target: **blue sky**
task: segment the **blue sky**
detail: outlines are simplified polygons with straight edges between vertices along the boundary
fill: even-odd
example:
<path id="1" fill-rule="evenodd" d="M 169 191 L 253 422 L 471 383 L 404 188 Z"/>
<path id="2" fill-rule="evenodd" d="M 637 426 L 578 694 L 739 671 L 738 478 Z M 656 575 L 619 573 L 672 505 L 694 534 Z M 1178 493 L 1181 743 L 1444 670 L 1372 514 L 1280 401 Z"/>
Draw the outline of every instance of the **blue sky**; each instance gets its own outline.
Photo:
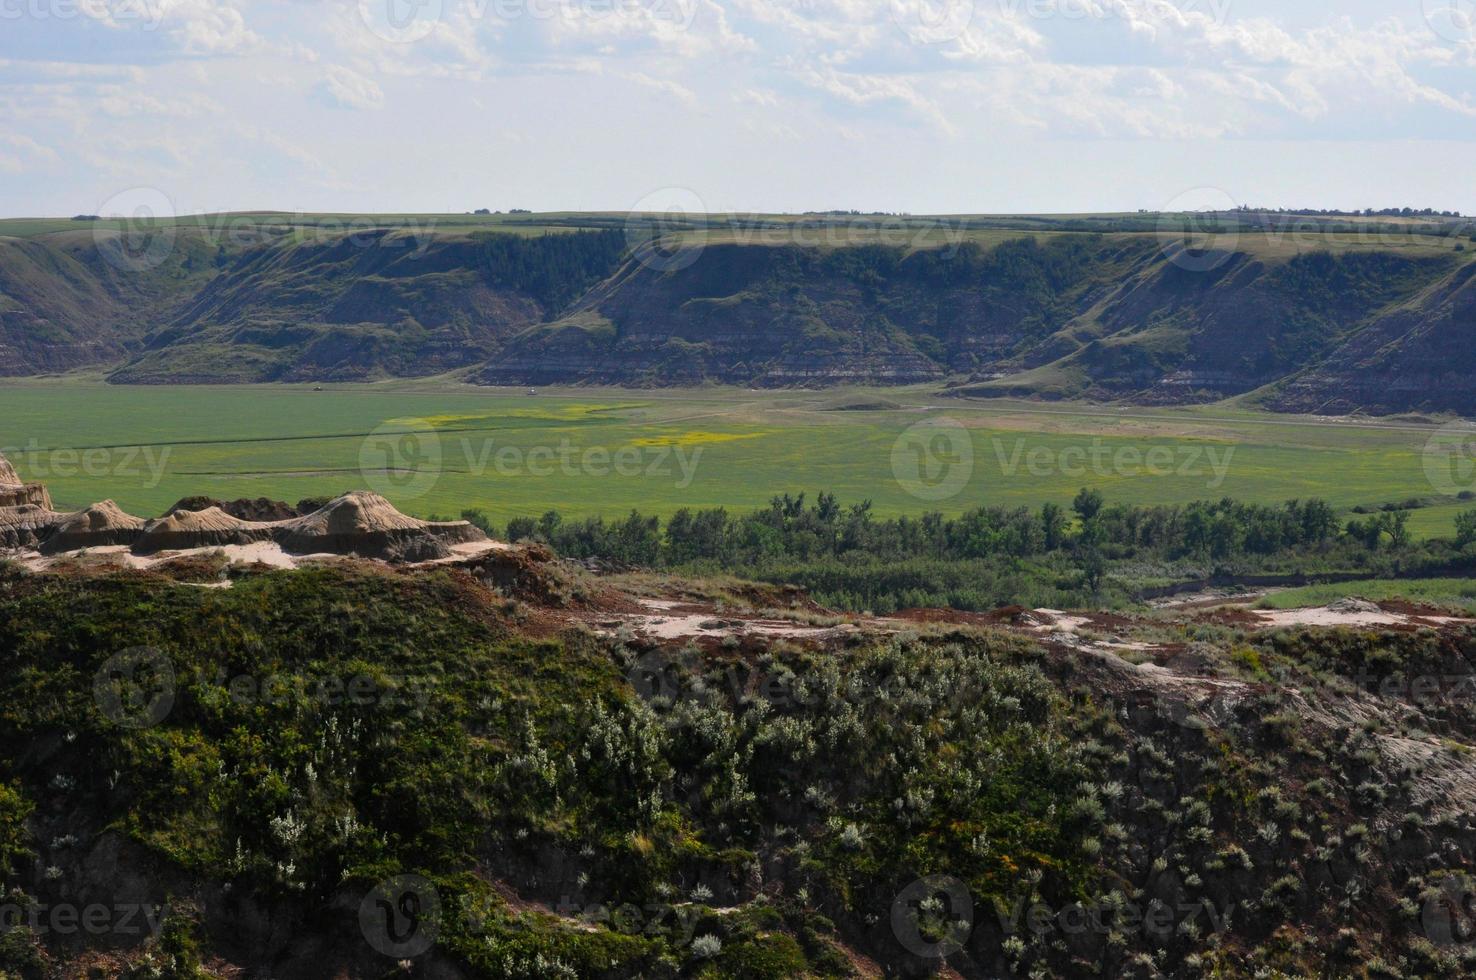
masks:
<path id="1" fill-rule="evenodd" d="M 153 188 L 180 213 L 223 210 L 464 211 L 479 207 L 618 211 L 673 200 L 715 211 L 845 208 L 942 212 L 1135 210 L 1198 201 L 1325 207 L 1417 205 L 1476 212 L 1476 0 L 492 0 L 0 0 L 0 215 L 101 213 L 115 197 Z"/>

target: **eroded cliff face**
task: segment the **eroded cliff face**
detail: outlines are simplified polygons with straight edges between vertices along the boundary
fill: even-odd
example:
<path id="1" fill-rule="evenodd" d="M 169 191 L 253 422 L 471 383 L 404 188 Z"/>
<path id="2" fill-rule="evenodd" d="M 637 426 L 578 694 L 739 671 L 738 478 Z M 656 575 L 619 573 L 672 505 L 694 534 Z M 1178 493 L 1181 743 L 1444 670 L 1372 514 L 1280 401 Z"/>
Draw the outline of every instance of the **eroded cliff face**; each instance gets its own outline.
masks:
<path id="1" fill-rule="evenodd" d="M 1150 405 L 1205 402 L 1252 392 L 1273 408 L 1291 411 L 1476 411 L 1472 335 L 1476 317 L 1471 256 L 1451 250 L 1315 252 L 1291 256 L 1248 250 L 1187 256 L 1153 236 L 1076 234 L 930 249 L 718 244 L 651 264 L 633 256 L 619 231 L 520 238 L 510 235 L 430 236 L 381 230 L 310 240 L 268 235 L 228 246 L 182 231 L 160 261 L 134 268 L 111 240 L 84 232 L 0 241 L 0 375 L 34 374 L 91 365 L 118 365 L 109 377 L 119 384 L 343 380 L 421 376 L 468 368 L 471 381 L 496 385 L 599 384 L 670 386 L 717 383 L 765 387 L 948 382 L 963 395 L 1110 399 Z"/>
<path id="2" fill-rule="evenodd" d="M 145 275 L 131 272 L 128 253 L 120 251 L 113 238 L 81 231 L 30 239 L 0 238 L 0 376 L 18 376 L 64 371 L 81 366 L 118 361 L 134 347 L 156 317 L 167 316 L 215 272 L 197 241 L 184 240 Z"/>
<path id="3" fill-rule="evenodd" d="M 273 518 L 260 520 L 239 517 L 206 498 L 187 498 L 160 518 L 149 520 L 126 513 L 112 500 L 101 501 L 76 512 L 55 512 L 43 484 L 22 484 L 10 463 L 0 454 L 0 551 L 37 552 L 48 556 L 73 554 L 95 548 L 126 547 L 135 557 L 264 544 L 289 555 L 349 555 L 404 563 L 451 558 L 455 546 L 472 545 L 472 554 L 494 547 L 481 531 L 466 521 L 442 522 L 421 521 L 398 512 L 385 498 L 367 491 L 353 491 L 298 513 L 283 503 L 264 499 L 227 504 L 232 510 Z M 258 560 L 272 556 L 264 553 L 254 556 Z"/>
<path id="4" fill-rule="evenodd" d="M 1029 239 L 988 250 L 969 244 L 955 251 L 915 252 L 875 247 L 820 250 L 786 246 L 712 245 L 670 272 L 632 262 L 558 323 L 516 336 L 476 376 L 485 383 L 580 381 L 677 384 L 704 381 L 771 386 L 847 383 L 910 384 L 983 368 L 1020 353 L 1090 305 L 1122 269 L 1142 260 L 1150 250 L 1145 243 L 1088 239 L 1039 245 Z"/>
<path id="5" fill-rule="evenodd" d="M 1361 410 L 1377 414 L 1413 410 L 1476 414 L 1476 263 L 1458 268 L 1407 303 L 1386 312 L 1320 362 L 1284 383 L 1268 404 L 1281 411 L 1335 413 Z"/>
<path id="6" fill-rule="evenodd" d="M 339 240 L 291 245 L 262 244 L 244 253 L 196 295 L 167 326 L 148 335 L 143 353 L 113 376 L 123 383 L 168 383 L 177 381 L 358 380 L 388 376 L 424 376 L 474 364 L 488 357 L 507 336 L 544 319 L 550 311 L 523 289 L 500 287 L 486 273 L 480 243 L 474 240 L 430 240 L 385 232 Z"/>
<path id="7" fill-rule="evenodd" d="M 594 233 L 524 239 L 508 235 L 428 236 L 380 229 L 325 237 L 259 233 L 247 242 L 212 234 L 208 228 L 177 229 L 152 252 L 144 241 L 125 251 L 106 235 L 83 231 L 0 241 L 0 375 L 28 375 L 95 365 L 119 365 L 110 378 L 119 383 L 222 383 L 285 380 L 348 380 L 434 374 L 479 363 L 495 352 L 506 337 L 555 315 L 568 301 L 613 271 L 625 241 L 619 234 Z"/>
<path id="8" fill-rule="evenodd" d="M 965 392 L 978 395 L 1029 394 L 1055 384 L 1059 394 L 1161 405 L 1213 401 L 1273 385 L 1316 365 L 1380 318 L 1452 274 L 1457 264 L 1448 257 L 1409 258 L 1381 253 L 1334 255 L 1318 252 L 1278 263 L 1239 252 L 1206 258 L 1202 270 L 1159 259 L 1144 262 L 1102 301 L 1014 363 L 1002 362 Z"/>
<path id="9" fill-rule="evenodd" d="M 631 262 L 557 323 L 537 326 L 510 339 L 474 377 L 489 384 L 580 382 L 651 385 L 715 382 L 761 386 L 912 383 L 955 377 L 963 394 L 1098 398 L 1166 405 L 1217 400 L 1296 379 L 1304 395 L 1273 403 L 1290 407 L 1343 394 L 1342 408 L 1387 412 L 1436 403 L 1450 411 L 1473 405 L 1476 384 L 1463 379 L 1459 354 L 1442 371 L 1440 350 L 1458 350 L 1471 321 L 1470 300 L 1459 291 L 1472 269 L 1458 253 L 1412 257 L 1389 253 L 1314 253 L 1278 260 L 1235 251 L 1187 258 L 1145 237 L 1084 237 L 906 254 L 879 248 L 710 247 L 668 272 Z M 1393 388 L 1349 360 L 1361 341 L 1381 350 L 1390 331 L 1424 340 L 1386 353 L 1377 370 L 1408 377 Z M 1424 399 L 1421 391 L 1432 382 L 1442 386 L 1438 399 Z"/>

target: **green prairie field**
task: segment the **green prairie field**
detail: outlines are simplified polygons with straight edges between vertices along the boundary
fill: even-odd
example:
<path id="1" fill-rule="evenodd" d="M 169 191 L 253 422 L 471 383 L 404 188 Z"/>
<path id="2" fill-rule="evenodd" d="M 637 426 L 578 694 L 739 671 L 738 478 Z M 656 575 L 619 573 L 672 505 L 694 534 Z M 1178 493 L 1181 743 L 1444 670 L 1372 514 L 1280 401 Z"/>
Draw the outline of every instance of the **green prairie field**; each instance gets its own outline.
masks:
<path id="1" fill-rule="evenodd" d="M 111 497 L 132 513 L 153 517 L 184 496 L 302 498 L 366 487 L 381 492 L 407 513 L 453 515 L 477 507 L 499 521 L 556 509 L 567 515 L 669 514 L 681 507 L 757 508 L 779 493 L 832 491 L 846 504 L 869 498 L 878 514 L 957 512 L 983 505 L 1028 506 L 1068 501 L 1082 485 L 1100 489 L 1109 500 L 1146 504 L 1226 497 L 1266 503 L 1317 495 L 1344 510 L 1418 498 L 1410 525 L 1420 537 L 1451 534 L 1454 513 L 1476 504 L 1455 494 L 1476 484 L 1461 459 L 1446 480 L 1431 480 L 1426 446 L 1438 427 L 1418 420 L 1357 422 L 1263 414 L 1230 408 L 1128 409 L 948 397 L 936 388 L 807 391 L 550 389 L 537 392 L 480 388 L 444 380 L 337 386 L 116 387 L 89 378 L 0 382 L 0 447 L 25 478 L 47 483 L 60 509 Z"/>
<path id="2" fill-rule="evenodd" d="M 818 213 L 809 214 L 662 212 L 419 213 L 415 214 L 263 212 L 189 214 L 148 219 L 105 217 L 0 218 L 0 237 L 28 238 L 46 235 L 94 236 L 151 227 L 174 234 L 221 242 L 297 238 L 316 239 L 387 227 L 418 236 L 457 237 L 487 233 L 535 236 L 580 230 L 623 230 L 636 237 L 658 233 L 673 243 L 698 244 L 795 245 L 812 248 L 877 245 L 916 249 L 958 246 L 968 241 L 989 247 L 1030 235 L 1042 239 L 1064 234 L 1125 234 L 1181 242 L 1186 234 L 1178 229 L 1186 222 L 1198 229 L 1190 236 L 1201 247 L 1241 250 L 1263 258 L 1284 258 L 1316 250 L 1340 252 L 1367 250 L 1425 255 L 1444 254 L 1465 245 L 1470 231 L 1461 220 L 1422 216 L 1278 216 L 1284 224 L 1268 228 L 1257 225 L 1255 215 L 1223 214 L 973 214 L 929 215 Z"/>
<path id="3" fill-rule="evenodd" d="M 1350 595 L 1371 601 L 1402 599 L 1426 603 L 1468 614 L 1476 613 L 1476 580 L 1455 578 L 1394 580 L 1381 579 L 1341 584 L 1323 584 L 1275 592 L 1257 601 L 1257 607 L 1268 609 L 1293 609 L 1325 604 Z"/>

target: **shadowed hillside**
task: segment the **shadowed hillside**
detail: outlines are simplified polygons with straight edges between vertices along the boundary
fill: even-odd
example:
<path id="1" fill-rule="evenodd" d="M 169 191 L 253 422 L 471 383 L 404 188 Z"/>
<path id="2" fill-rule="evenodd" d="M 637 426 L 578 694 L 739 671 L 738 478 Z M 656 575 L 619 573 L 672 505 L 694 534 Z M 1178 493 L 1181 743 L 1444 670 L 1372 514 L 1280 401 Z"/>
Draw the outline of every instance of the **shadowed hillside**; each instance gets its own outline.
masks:
<path id="1" fill-rule="evenodd" d="M 1117 274 L 1156 253 L 1149 241 L 1084 237 L 1039 244 L 1029 238 L 989 249 L 968 243 L 957 251 L 932 250 L 913 252 L 877 246 L 829 250 L 727 245 L 710 246 L 687 267 L 668 273 L 632 262 L 560 323 L 515 337 L 478 377 L 490 383 L 570 379 L 661 384 L 709 380 L 758 385 L 814 384 L 847 381 L 911 383 L 979 369 L 1047 336 L 1089 305 Z"/>
<path id="2" fill-rule="evenodd" d="M 145 351 L 113 377 L 123 383 L 296 380 L 352 380 L 388 376 L 424 376 L 474 364 L 495 352 L 506 336 L 542 320 L 611 270 L 625 242 L 621 234 L 606 232 L 526 238 L 507 235 L 430 239 L 381 230 L 324 241 L 262 244 L 243 252 L 170 321 L 145 339 Z"/>
<path id="3" fill-rule="evenodd" d="M 1463 248 L 1434 238 L 1354 246 L 1329 234 L 1309 244 L 1241 234 L 1200 252 L 1149 233 L 963 231 L 916 248 L 893 244 L 795 245 L 797 233 L 768 230 L 674 239 L 655 252 L 605 221 L 596 228 L 554 227 L 494 231 L 367 228 L 348 234 L 258 223 L 237 237 L 181 226 L 158 249 L 148 236 L 79 230 L 0 239 L 0 375 L 26 375 L 101 364 L 118 384 L 339 380 L 424 376 L 460 369 L 485 385 L 593 383 L 648 386 L 718 383 L 763 387 L 945 382 L 968 396 L 1084 398 L 1158 404 L 1207 402 L 1250 393 L 1273 408 L 1294 411 L 1476 411 L 1470 338 L 1476 320 L 1471 263 Z"/>

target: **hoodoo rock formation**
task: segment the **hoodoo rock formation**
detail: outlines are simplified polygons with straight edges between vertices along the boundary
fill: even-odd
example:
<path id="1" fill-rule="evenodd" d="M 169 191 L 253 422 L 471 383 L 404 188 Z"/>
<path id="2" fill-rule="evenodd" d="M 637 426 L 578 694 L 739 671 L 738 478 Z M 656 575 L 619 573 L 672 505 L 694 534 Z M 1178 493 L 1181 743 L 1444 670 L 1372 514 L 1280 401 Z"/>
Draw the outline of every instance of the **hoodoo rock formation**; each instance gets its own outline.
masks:
<path id="1" fill-rule="evenodd" d="M 276 539 L 287 552 L 302 554 L 329 552 L 398 561 L 422 561 L 448 557 L 451 553 L 449 545 L 486 540 L 481 531 L 467 522 L 427 522 L 408 517 L 397 510 L 384 498 L 371 492 L 357 491 L 338 497 L 319 510 L 300 518 L 269 526 L 280 529 Z"/>
<path id="2" fill-rule="evenodd" d="M 16 506 L 0 507 L 0 549 L 11 550 L 34 549 L 56 526 L 61 516 L 54 513 L 49 508 L 27 503 Z"/>
<path id="3" fill-rule="evenodd" d="M 23 482 L 13 467 L 4 456 L 0 454 L 0 508 L 8 508 L 32 505 L 47 510 L 51 510 L 51 500 L 45 487 L 40 484 L 27 484 Z"/>
<path id="4" fill-rule="evenodd" d="M 147 522 L 133 550 L 142 554 L 153 554 L 161 551 L 246 544 L 272 540 L 273 524 L 244 521 L 227 514 L 215 506 L 198 511 L 177 509 L 163 517 Z"/>
<path id="5" fill-rule="evenodd" d="M 128 514 L 109 499 L 75 512 L 56 512 L 44 485 L 23 483 L 10 463 L 0 455 L 0 550 L 35 551 L 50 556 L 94 548 L 124 546 L 136 555 L 262 543 L 274 544 L 291 555 L 332 554 L 399 562 L 417 562 L 451 557 L 453 546 L 486 542 L 486 536 L 469 522 L 424 522 L 401 513 L 386 499 L 372 492 L 354 491 L 331 500 L 321 508 L 301 516 L 271 521 L 242 520 L 211 504 L 194 511 L 180 505 L 159 519 L 147 520 Z"/>
<path id="6" fill-rule="evenodd" d="M 84 548 L 134 544 L 144 529 L 146 522 L 123 511 L 110 499 L 92 505 L 77 513 L 56 515 L 58 519 L 40 543 L 40 550 L 48 555 L 80 550 Z"/>

